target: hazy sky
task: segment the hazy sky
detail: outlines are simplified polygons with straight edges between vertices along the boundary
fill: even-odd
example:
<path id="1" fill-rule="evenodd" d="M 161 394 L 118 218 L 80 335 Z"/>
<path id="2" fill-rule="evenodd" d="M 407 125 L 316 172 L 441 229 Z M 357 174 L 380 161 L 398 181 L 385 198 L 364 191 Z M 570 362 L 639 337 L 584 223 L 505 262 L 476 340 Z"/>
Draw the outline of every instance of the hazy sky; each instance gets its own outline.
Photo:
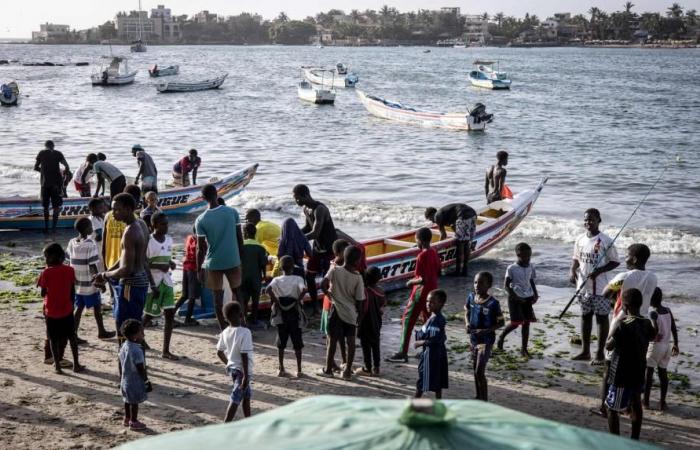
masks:
<path id="1" fill-rule="evenodd" d="M 242 12 L 256 12 L 267 18 L 274 18 L 280 11 L 284 11 L 292 18 L 300 18 L 333 8 L 343 9 L 346 13 L 353 9 L 379 9 L 385 3 L 402 11 L 420 9 L 436 9 L 442 6 L 459 6 L 464 13 L 495 13 L 501 11 L 508 15 L 522 16 L 527 12 L 545 18 L 555 12 L 585 13 L 592 5 L 607 11 L 621 9 L 624 1 L 598 0 L 491 0 L 487 2 L 469 2 L 462 0 L 411 0 L 393 1 L 371 0 L 302 0 L 292 1 L 270 0 L 166 0 L 156 1 L 142 0 L 143 9 L 155 8 L 158 3 L 163 3 L 177 14 L 191 15 L 204 9 L 223 15 L 233 15 Z M 20 38 L 31 37 L 31 31 L 37 30 L 40 23 L 49 22 L 69 25 L 73 28 L 80 29 L 88 28 L 112 19 L 117 11 L 137 9 L 139 0 L 1 0 L 0 38 L 16 37 Z M 665 11 L 672 1 L 654 0 L 635 0 L 633 11 Z M 682 7 L 700 10 L 700 0 L 679 0 Z"/>

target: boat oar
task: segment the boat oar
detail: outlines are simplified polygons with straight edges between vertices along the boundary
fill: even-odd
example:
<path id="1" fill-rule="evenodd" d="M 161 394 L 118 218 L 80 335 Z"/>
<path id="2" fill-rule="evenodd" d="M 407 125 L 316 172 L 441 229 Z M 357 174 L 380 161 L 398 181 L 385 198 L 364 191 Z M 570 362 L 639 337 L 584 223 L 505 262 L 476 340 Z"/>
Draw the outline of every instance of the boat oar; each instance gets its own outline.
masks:
<path id="1" fill-rule="evenodd" d="M 661 173 L 654 183 L 651 186 L 644 196 L 634 209 L 610 243 L 604 250 L 602 254 L 598 258 L 593 268 L 593 272 L 597 269 L 599 265 L 603 260 L 610 248 L 612 248 L 618 238 L 641 206 L 662 178 L 668 167 L 668 160 Z M 571 298 L 558 317 L 561 320 L 586 284 L 587 277 Z"/>

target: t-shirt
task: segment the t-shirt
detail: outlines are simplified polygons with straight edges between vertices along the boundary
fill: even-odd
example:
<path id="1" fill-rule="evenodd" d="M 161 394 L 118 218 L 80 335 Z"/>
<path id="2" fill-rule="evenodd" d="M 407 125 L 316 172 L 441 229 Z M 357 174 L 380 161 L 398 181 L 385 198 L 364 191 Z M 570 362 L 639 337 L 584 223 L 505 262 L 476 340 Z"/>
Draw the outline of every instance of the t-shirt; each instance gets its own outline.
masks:
<path id="1" fill-rule="evenodd" d="M 45 149 L 38 153 L 36 160 L 36 164 L 39 166 L 41 186 L 63 186 L 63 176 L 59 164 L 63 164 L 67 166 L 64 156 L 60 151 Z"/>
<path id="2" fill-rule="evenodd" d="M 146 255 L 150 267 L 151 266 L 157 264 L 169 264 L 172 259 L 172 248 L 173 240 L 169 235 L 165 235 L 164 242 L 160 242 L 151 234 L 148 244 Z M 161 270 L 152 268 L 151 271 L 152 277 L 155 285 L 158 286 L 163 282 L 168 286 L 173 286 L 170 270 L 164 272 Z"/>
<path id="3" fill-rule="evenodd" d="M 94 170 L 91 169 L 86 172 L 87 166 L 90 164 L 86 161 L 84 161 L 75 172 L 74 179 L 78 184 L 83 184 L 82 177 L 85 172 L 85 181 L 86 184 L 90 182 L 95 175 Z"/>
<path id="4" fill-rule="evenodd" d="M 95 174 L 103 177 L 107 179 L 110 183 L 121 176 L 123 176 L 123 173 L 113 165 L 106 161 L 98 161 L 93 164 L 93 170 Z"/>
<path id="5" fill-rule="evenodd" d="M 203 264 L 203 268 L 213 270 L 223 270 L 235 268 L 241 265 L 237 236 L 237 228 L 240 221 L 238 212 L 233 208 L 226 206 L 219 206 L 212 209 L 208 209 L 197 217 L 195 223 L 195 227 L 198 237 L 205 237 L 208 245 L 206 256 Z"/>
<path id="6" fill-rule="evenodd" d="M 276 277 L 270 282 L 269 287 L 277 298 L 286 297 L 298 299 L 302 293 L 306 288 L 305 280 L 301 277 L 296 275 L 283 275 Z"/>
<path id="7" fill-rule="evenodd" d="M 223 351 L 229 361 L 226 366 L 227 370 L 238 370 L 243 371 L 243 364 L 241 354 L 245 352 L 248 356 L 248 374 L 252 376 L 253 362 L 253 344 L 251 331 L 247 328 L 241 326 L 237 327 L 229 326 L 221 332 L 217 346 L 217 351 Z"/>
<path id="8" fill-rule="evenodd" d="M 638 316 L 629 316 L 620 322 L 611 335 L 614 340 L 614 346 L 608 374 L 608 382 L 617 387 L 624 387 L 641 388 L 644 384 L 646 357 L 649 341 L 654 338 L 655 332 L 651 323 L 648 319 Z"/>
<path id="9" fill-rule="evenodd" d="M 365 301 L 365 290 L 362 276 L 358 273 L 351 272 L 341 266 L 334 266 L 327 272 L 326 277 L 330 283 L 329 291 L 332 303 L 341 320 L 346 323 L 353 325 L 357 325 L 357 311 L 355 301 Z"/>
<path id="10" fill-rule="evenodd" d="M 157 169 L 155 164 L 152 158 L 149 154 L 144 151 L 138 151 L 136 154 L 137 161 L 138 161 L 141 168 L 142 177 L 157 177 Z"/>
<path id="11" fill-rule="evenodd" d="M 535 296 L 533 291 L 531 281 L 534 281 L 536 277 L 536 273 L 534 265 L 530 264 L 524 268 L 518 264 L 516 263 L 508 266 L 505 277 L 511 281 L 510 287 L 519 298 L 527 298 Z"/>
<path id="12" fill-rule="evenodd" d="M 431 247 L 420 252 L 417 257 L 415 275 L 417 277 L 421 277 L 423 281 L 423 289 L 421 297 L 426 298 L 430 291 L 438 288 L 438 281 L 441 270 L 441 262 L 436 250 Z"/>
<path id="13" fill-rule="evenodd" d="M 141 210 L 140 215 L 140 219 L 144 219 L 151 216 L 157 212 L 163 212 L 156 206 L 157 207 L 146 206 L 145 208 Z"/>
<path id="14" fill-rule="evenodd" d="M 90 272 L 90 266 L 95 265 L 98 271 L 102 270 L 98 255 L 99 253 L 97 245 L 91 237 L 84 239 L 77 237 L 70 240 L 66 249 L 70 266 L 75 270 L 75 293 L 81 295 L 91 295 L 97 292 L 97 288 L 92 284 L 92 275 Z"/>
<path id="15" fill-rule="evenodd" d="M 261 281 L 262 279 L 262 271 L 267 264 L 267 252 L 263 246 L 254 239 L 246 239 L 244 243 L 241 253 L 242 275 L 242 279 L 246 280 Z"/>
<path id="16" fill-rule="evenodd" d="M 196 157 L 194 163 L 191 162 L 188 156 L 186 156 L 181 159 L 174 165 L 173 170 L 178 173 L 184 174 L 188 174 L 190 172 L 195 168 L 199 168 L 201 164 L 201 157 Z"/>
<path id="17" fill-rule="evenodd" d="M 196 237 L 192 235 L 188 235 L 185 242 L 184 256 L 182 264 L 183 270 L 188 271 L 197 271 L 197 241 Z"/>
<path id="18" fill-rule="evenodd" d="M 619 262 L 618 253 L 610 237 L 600 231 L 596 236 L 588 237 L 587 234 L 583 234 L 577 238 L 574 248 L 573 259 L 579 261 L 579 267 L 577 271 L 577 288 L 581 288 L 585 280 L 586 286 L 583 288 L 581 293 L 585 295 L 601 295 L 611 276 L 609 272 L 602 273 L 593 280 L 587 279 L 588 275 L 592 273 L 595 267 L 601 268 L 612 262 Z"/>
<path id="19" fill-rule="evenodd" d="M 126 223 L 115 219 L 111 211 L 106 214 L 104 221 L 103 242 L 104 250 L 104 262 L 105 266 L 108 270 L 118 262 L 121 256 L 121 244 L 122 236 L 126 227 Z"/>
<path id="20" fill-rule="evenodd" d="M 256 225 L 256 233 L 255 240 L 259 242 L 266 250 L 271 255 L 278 255 L 279 242 L 281 234 L 281 229 L 277 224 L 270 222 L 261 220 Z"/>
<path id="21" fill-rule="evenodd" d="M 477 296 L 473 292 L 468 295 L 465 307 L 466 307 L 469 326 L 471 330 L 491 328 L 504 321 L 504 319 L 500 304 L 495 298 L 491 296 L 483 302 L 477 300 Z M 471 345 L 486 344 L 494 345 L 496 337 L 495 331 L 479 334 L 470 334 Z"/>
<path id="22" fill-rule="evenodd" d="M 54 266 L 50 266 L 44 269 L 39 278 L 37 285 L 47 291 L 44 297 L 44 313 L 47 317 L 56 319 L 65 317 L 73 313 L 73 299 L 72 292 L 75 281 L 75 272 L 73 268 L 63 264 Z"/>
<path id="23" fill-rule="evenodd" d="M 465 204 L 453 203 L 454 204 L 449 204 L 442 207 L 436 212 L 435 218 L 435 222 L 437 225 L 448 226 L 452 226 L 456 223 L 457 219 L 468 219 L 477 216 L 476 211 L 472 208 Z"/>
<path id="24" fill-rule="evenodd" d="M 105 219 L 104 217 L 99 217 L 91 215 L 90 214 L 89 218 L 92 224 L 93 232 L 91 238 L 97 243 L 98 247 L 101 246 L 101 242 L 103 238 L 103 235 Z"/>
<path id="25" fill-rule="evenodd" d="M 633 269 L 616 275 L 608 284 L 606 288 L 618 294 L 613 313 L 613 319 L 618 316 L 625 313 L 622 310 L 622 298 L 621 294 L 628 289 L 638 289 L 642 294 L 643 301 L 640 310 L 640 315 L 644 317 L 648 317 L 648 312 L 653 294 L 657 286 L 657 278 L 655 274 L 649 271 Z"/>

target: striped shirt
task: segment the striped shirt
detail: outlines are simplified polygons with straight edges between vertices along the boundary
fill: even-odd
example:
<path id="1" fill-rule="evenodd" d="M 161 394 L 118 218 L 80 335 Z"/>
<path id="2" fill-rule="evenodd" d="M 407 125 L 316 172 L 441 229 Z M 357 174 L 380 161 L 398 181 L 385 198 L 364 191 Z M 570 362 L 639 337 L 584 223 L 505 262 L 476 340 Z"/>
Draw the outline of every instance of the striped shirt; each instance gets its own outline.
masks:
<path id="1" fill-rule="evenodd" d="M 173 239 L 168 235 L 166 235 L 164 241 L 160 243 L 152 234 L 149 240 L 146 257 L 147 256 L 149 266 L 169 264 L 172 259 L 172 251 Z M 170 271 L 164 272 L 162 270 L 151 268 L 151 272 L 155 285 L 158 286 L 163 282 L 168 286 L 173 286 Z"/>
<path id="2" fill-rule="evenodd" d="M 97 288 L 92 283 L 92 275 L 90 272 L 90 266 L 94 264 L 99 272 L 100 264 L 98 253 L 97 245 L 94 240 L 90 237 L 83 239 L 78 237 L 70 240 L 67 247 L 67 252 L 70 266 L 75 270 L 75 293 L 81 295 L 91 295 L 97 292 Z"/>

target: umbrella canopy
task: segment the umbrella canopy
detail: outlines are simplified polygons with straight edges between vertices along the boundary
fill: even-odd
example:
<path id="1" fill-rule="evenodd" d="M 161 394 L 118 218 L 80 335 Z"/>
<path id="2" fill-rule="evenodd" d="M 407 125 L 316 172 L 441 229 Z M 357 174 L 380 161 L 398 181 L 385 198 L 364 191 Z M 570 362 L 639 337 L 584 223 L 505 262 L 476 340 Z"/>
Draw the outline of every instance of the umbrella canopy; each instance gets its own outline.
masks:
<path id="1" fill-rule="evenodd" d="M 357 450 L 392 450 L 401 449 L 422 450 L 453 449 L 492 450 L 509 449 L 530 450 L 559 448 L 569 450 L 614 449 L 644 450 L 658 447 L 595 431 L 562 424 L 515 411 L 489 403 L 471 400 L 419 401 L 412 403 L 408 401 L 336 396 L 319 396 L 307 398 L 247 419 L 227 424 L 214 425 L 141 439 L 117 447 L 123 450 L 225 449 L 238 448 L 304 450 L 330 449 Z"/>

